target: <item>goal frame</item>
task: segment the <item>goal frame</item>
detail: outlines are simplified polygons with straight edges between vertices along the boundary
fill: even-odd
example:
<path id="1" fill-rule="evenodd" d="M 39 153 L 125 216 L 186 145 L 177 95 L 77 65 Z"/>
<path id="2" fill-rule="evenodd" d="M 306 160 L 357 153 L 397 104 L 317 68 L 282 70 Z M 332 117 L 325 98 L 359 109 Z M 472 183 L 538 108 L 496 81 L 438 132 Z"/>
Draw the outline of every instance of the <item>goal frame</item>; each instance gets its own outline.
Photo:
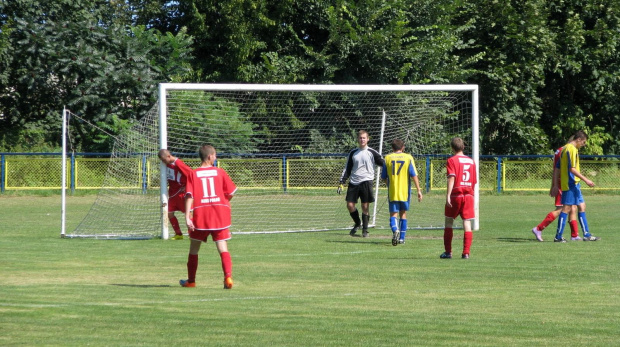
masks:
<path id="1" fill-rule="evenodd" d="M 206 83 L 160 83 L 159 88 L 159 148 L 168 149 L 167 136 L 167 90 L 198 90 L 229 91 L 277 91 L 320 92 L 378 92 L 435 91 L 460 91 L 472 93 L 472 107 L 471 122 L 472 136 L 471 140 L 472 158 L 476 164 L 476 172 L 478 179 L 480 170 L 479 159 L 480 155 L 479 142 L 479 92 L 478 85 L 467 84 L 459 85 L 442 84 L 434 85 L 314 85 L 292 84 L 228 84 Z M 167 212 L 167 185 L 166 168 L 164 164 L 160 162 L 160 180 L 161 184 L 160 191 L 162 205 L 161 216 L 161 239 L 169 239 Z M 476 216 L 473 223 L 473 230 L 479 230 L 479 183 L 474 188 L 475 212 Z"/>

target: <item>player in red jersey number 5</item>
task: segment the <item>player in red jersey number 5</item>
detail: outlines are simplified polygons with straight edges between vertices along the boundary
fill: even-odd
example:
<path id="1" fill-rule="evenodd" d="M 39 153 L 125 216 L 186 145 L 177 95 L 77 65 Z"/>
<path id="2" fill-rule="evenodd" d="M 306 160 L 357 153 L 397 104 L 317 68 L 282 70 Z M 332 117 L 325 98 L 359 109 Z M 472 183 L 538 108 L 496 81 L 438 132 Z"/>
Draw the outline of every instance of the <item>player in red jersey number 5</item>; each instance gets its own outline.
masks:
<path id="1" fill-rule="evenodd" d="M 211 236 L 220 255 L 224 277 L 224 289 L 231 289 L 233 285 L 232 274 L 232 263 L 226 242 L 232 237 L 229 228 L 231 224 L 231 209 L 230 202 L 237 188 L 225 170 L 214 166 L 216 159 L 216 149 L 209 145 L 203 145 L 199 151 L 201 165 L 188 176 L 186 192 L 186 208 L 189 212 L 193 205 L 193 217 L 186 213 L 186 223 L 189 229 L 190 237 L 190 247 L 187 265 L 188 275 L 188 280 L 180 280 L 180 285 L 184 287 L 195 287 L 195 281 L 198 264 L 198 254 L 202 243 L 207 241 L 208 237 Z"/>
<path id="2" fill-rule="evenodd" d="M 457 137 L 452 139 L 451 146 L 454 155 L 447 160 L 447 189 L 445 211 L 444 244 L 445 252 L 439 256 L 443 259 L 452 258 L 453 220 L 460 215 L 463 221 L 464 236 L 463 245 L 462 258 L 468 259 L 473 236 L 471 220 L 475 218 L 474 201 L 474 188 L 477 183 L 477 172 L 475 163 L 473 159 L 463 154 L 464 146 L 464 141 Z"/>

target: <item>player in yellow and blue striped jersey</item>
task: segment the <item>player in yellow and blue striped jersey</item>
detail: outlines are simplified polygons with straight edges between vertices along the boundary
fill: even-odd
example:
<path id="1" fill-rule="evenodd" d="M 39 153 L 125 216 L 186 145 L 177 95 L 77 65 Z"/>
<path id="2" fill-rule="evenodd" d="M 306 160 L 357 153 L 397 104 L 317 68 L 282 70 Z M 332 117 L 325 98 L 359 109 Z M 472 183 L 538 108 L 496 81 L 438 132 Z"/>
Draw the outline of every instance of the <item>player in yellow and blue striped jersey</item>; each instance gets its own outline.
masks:
<path id="1" fill-rule="evenodd" d="M 404 245 L 407 228 L 407 218 L 406 213 L 409 209 L 411 190 L 411 182 L 413 181 L 417 190 L 418 201 L 422 200 L 422 194 L 413 157 L 410 154 L 404 153 L 404 142 L 399 139 L 395 139 L 392 143 L 393 153 L 388 154 L 385 158 L 381 175 L 382 179 L 387 180 L 390 217 L 390 226 L 393 233 L 392 245 L 395 246 L 399 243 Z M 398 216 L 401 222 L 396 221 Z"/>
<path id="2" fill-rule="evenodd" d="M 566 242 L 562 236 L 568 215 L 575 204 L 578 208 L 578 219 L 584 234 L 583 241 L 596 241 L 600 238 L 591 235 L 586 217 L 586 205 L 581 192 L 580 183 L 582 181 L 592 188 L 595 184 L 584 175 L 580 170 L 578 150 L 587 144 L 588 135 L 581 130 L 576 132 L 571 141 L 563 147 L 559 160 L 556 165 L 557 170 L 554 173 L 554 185 L 551 192 L 557 192 L 558 188 L 562 190 L 562 211 L 558 218 L 558 225 L 554 242 Z M 558 187 L 557 182 L 561 185 Z"/>

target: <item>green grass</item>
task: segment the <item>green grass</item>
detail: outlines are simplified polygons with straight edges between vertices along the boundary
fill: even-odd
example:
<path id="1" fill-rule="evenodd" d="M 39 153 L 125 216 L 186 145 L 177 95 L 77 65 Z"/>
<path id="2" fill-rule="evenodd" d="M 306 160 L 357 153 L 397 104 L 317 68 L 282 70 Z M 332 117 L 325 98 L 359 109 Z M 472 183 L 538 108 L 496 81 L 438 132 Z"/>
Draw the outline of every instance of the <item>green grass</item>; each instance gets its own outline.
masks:
<path id="1" fill-rule="evenodd" d="M 407 244 L 392 247 L 387 230 L 372 230 L 369 238 L 352 238 L 344 231 L 269 235 L 236 235 L 229 244 L 233 259 L 235 286 L 231 291 L 223 291 L 220 261 L 211 242 L 202 247 L 196 288 L 180 288 L 176 282 L 186 276 L 187 241 L 114 241 L 59 238 L 60 196 L 0 196 L 0 327 L 0 345 L 113 346 L 169 346 L 174 345 L 257 346 L 607 346 L 620 344 L 620 249 L 617 235 L 617 195 L 586 195 L 589 221 L 593 234 L 603 238 L 600 242 L 572 242 L 561 244 L 551 243 L 556 223 L 544 231 L 545 243 L 535 242 L 530 231 L 552 207 L 551 199 L 542 194 L 482 195 L 481 200 L 481 230 L 475 232 L 470 259 L 440 260 L 442 231 L 409 231 Z M 86 213 L 95 196 L 68 197 L 68 228 L 74 227 Z M 455 231 L 454 252 L 457 256 L 461 249 L 461 231 Z"/>

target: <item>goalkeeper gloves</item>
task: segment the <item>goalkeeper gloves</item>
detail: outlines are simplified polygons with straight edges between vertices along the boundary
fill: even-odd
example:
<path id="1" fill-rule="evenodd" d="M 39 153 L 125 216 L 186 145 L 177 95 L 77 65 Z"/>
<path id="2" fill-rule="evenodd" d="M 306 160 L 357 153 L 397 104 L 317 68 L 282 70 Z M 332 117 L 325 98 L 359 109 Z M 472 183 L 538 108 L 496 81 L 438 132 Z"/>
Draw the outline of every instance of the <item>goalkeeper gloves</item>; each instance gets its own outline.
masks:
<path id="1" fill-rule="evenodd" d="M 337 189 L 338 196 L 339 194 L 340 196 L 344 187 L 343 184 L 340 184 Z"/>

